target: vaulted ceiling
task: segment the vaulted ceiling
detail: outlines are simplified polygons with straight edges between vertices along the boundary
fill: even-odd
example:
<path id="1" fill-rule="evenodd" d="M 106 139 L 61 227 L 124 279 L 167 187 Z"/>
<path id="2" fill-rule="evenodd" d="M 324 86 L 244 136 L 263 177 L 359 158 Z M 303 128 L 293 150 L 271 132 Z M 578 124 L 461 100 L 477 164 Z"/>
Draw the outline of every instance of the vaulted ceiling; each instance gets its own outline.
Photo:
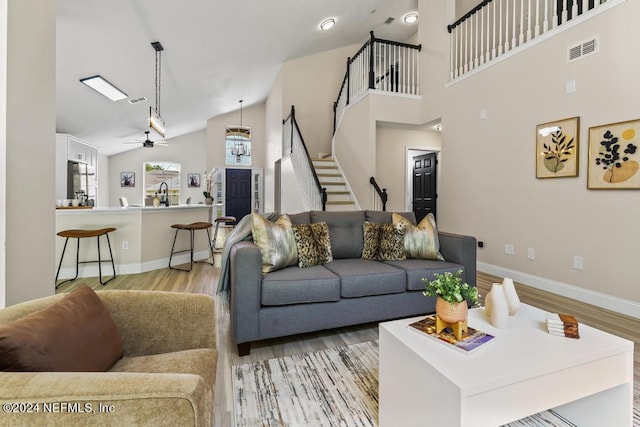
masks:
<path id="1" fill-rule="evenodd" d="M 377 37 L 405 41 L 418 30 L 416 24 L 407 25 L 402 22 L 403 14 L 417 10 L 417 0 L 69 0 L 57 0 L 56 68 L 57 132 L 68 133 L 98 145 L 101 152 L 108 155 L 136 147 L 123 144 L 124 140 L 143 139 L 150 106 L 155 107 L 155 52 L 150 43 L 158 41 L 163 45 L 161 74 L 160 109 L 167 126 L 167 138 L 206 128 L 206 119 L 238 109 L 238 99 L 244 99 L 245 107 L 265 100 L 281 64 L 288 60 L 365 41 L 372 29 Z M 80 79 L 98 74 L 125 92 L 130 100 L 145 97 L 147 101 L 131 104 L 126 100 L 112 102 L 80 83 Z M 331 31 L 321 31 L 318 24 L 327 17 L 334 17 L 337 23 Z"/>

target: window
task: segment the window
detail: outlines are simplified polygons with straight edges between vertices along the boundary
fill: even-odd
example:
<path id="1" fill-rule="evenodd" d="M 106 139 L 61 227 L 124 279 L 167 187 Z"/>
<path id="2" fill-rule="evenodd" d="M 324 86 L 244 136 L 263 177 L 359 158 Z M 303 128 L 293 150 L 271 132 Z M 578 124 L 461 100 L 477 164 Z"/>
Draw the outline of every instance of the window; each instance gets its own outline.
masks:
<path id="1" fill-rule="evenodd" d="M 150 206 L 153 202 L 153 198 L 157 193 L 162 202 L 165 196 L 164 191 L 166 187 L 166 195 L 168 195 L 169 205 L 178 205 L 180 197 L 180 164 L 171 162 L 163 162 L 144 162 L 144 181 L 143 183 L 145 206 Z M 162 193 L 160 193 L 162 187 Z"/>
<path id="2" fill-rule="evenodd" d="M 226 158 L 226 165 L 243 166 L 251 166 L 251 128 L 244 126 L 227 126 L 225 134 Z"/>

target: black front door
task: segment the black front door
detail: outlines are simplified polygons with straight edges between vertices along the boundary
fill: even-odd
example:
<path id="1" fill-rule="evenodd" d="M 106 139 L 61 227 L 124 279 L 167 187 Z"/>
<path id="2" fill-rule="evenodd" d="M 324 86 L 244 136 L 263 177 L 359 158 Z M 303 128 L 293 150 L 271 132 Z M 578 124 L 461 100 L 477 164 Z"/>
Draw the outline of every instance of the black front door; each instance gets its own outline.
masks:
<path id="1" fill-rule="evenodd" d="M 430 153 L 413 157 L 413 210 L 419 223 L 429 212 L 436 216 L 436 202 L 437 198 L 436 175 L 436 165 L 437 167 L 436 153 Z"/>
<path id="2" fill-rule="evenodd" d="M 225 203 L 226 207 L 225 212 L 227 216 L 234 216 L 238 221 L 251 212 L 251 169 L 226 169 L 225 180 L 225 190 L 226 198 Z"/>

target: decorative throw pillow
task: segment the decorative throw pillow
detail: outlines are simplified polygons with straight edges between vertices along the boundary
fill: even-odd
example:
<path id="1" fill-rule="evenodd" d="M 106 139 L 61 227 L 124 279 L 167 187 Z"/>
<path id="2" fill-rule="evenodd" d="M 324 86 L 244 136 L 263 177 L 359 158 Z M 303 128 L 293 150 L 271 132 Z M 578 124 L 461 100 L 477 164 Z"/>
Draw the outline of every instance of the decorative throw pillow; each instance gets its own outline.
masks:
<path id="1" fill-rule="evenodd" d="M 48 371 L 71 372 L 95 372 L 108 370 L 116 361 L 122 357 L 123 351 L 121 340 L 110 313 L 98 295 L 88 285 L 82 285 L 61 300 L 47 307 L 4 325 L 0 326 L 0 371 Z"/>
<path id="2" fill-rule="evenodd" d="M 406 232 L 404 238 L 404 245 L 407 258 L 413 258 L 435 260 L 444 260 L 444 257 L 439 253 L 440 248 L 436 224 L 434 216 L 430 213 L 421 220 L 419 224 L 415 226 L 408 221 L 404 216 L 394 213 L 392 217 L 393 224 L 404 224 L 406 228 Z"/>
<path id="3" fill-rule="evenodd" d="M 364 243 L 362 255 L 362 259 L 379 260 L 402 260 L 406 259 L 404 244 L 405 228 L 405 224 L 382 224 L 365 221 L 363 225 Z"/>
<path id="4" fill-rule="evenodd" d="M 315 265 L 324 264 L 333 261 L 328 226 L 326 222 L 322 221 L 317 223 L 294 225 L 292 227 L 298 253 L 298 267 L 305 268 Z"/>
<path id="5" fill-rule="evenodd" d="M 293 234 L 291 221 L 287 215 L 281 216 L 275 223 L 256 213 L 251 213 L 252 225 L 252 234 L 254 243 L 259 247 L 262 257 L 263 273 L 267 273 L 273 271 L 289 266 L 295 265 L 298 261 L 298 257 L 295 240 Z"/>

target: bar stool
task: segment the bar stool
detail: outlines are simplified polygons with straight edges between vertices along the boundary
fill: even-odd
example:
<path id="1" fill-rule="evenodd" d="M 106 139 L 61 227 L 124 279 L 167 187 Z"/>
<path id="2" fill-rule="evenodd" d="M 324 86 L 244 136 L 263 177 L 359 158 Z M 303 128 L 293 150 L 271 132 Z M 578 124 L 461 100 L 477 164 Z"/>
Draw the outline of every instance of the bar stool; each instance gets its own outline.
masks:
<path id="1" fill-rule="evenodd" d="M 233 226 L 236 224 L 236 217 L 232 216 L 223 216 L 215 219 L 216 227 L 215 227 L 213 243 L 213 248 L 215 252 L 219 252 L 222 250 L 216 248 L 216 244 L 220 223 L 224 223 L 224 225 L 229 225 L 229 224 Z"/>
<path id="2" fill-rule="evenodd" d="M 196 223 L 184 224 L 174 224 L 170 227 L 176 229 L 175 233 L 169 261 L 169 268 L 175 270 L 186 271 L 188 272 L 192 270 L 193 264 L 195 262 L 200 262 L 214 265 L 214 252 L 211 244 L 210 231 L 212 224 L 209 222 L 194 222 Z M 206 230 L 207 234 L 207 240 L 209 247 L 210 255 L 213 262 L 203 261 L 194 261 L 193 257 L 194 245 L 194 232 L 197 230 Z M 190 265 L 189 269 L 176 268 L 171 265 L 172 257 L 176 253 L 190 252 Z M 186 230 L 190 232 L 190 249 L 175 251 L 175 245 L 178 233 L 181 230 Z"/>
<path id="3" fill-rule="evenodd" d="M 79 263 L 98 263 L 99 273 L 99 280 L 102 285 L 104 285 L 116 277 L 115 267 L 108 233 L 115 231 L 117 228 L 109 227 L 110 228 L 94 229 L 76 229 L 64 230 L 57 233 L 58 236 L 66 238 L 56 275 L 56 282 L 57 282 L 67 245 L 69 238 L 73 238 L 77 239 L 76 270 L 74 278 L 63 281 L 55 286 L 56 289 L 63 284 L 77 279 L 79 271 Z M 90 238 L 93 237 L 97 237 L 98 260 L 79 261 L 80 243 L 80 239 L 85 238 Z M 101 260 L 100 237 L 104 235 L 106 238 L 111 259 Z M 101 264 L 104 262 L 111 262 L 113 272 L 113 276 L 107 280 L 103 282 Z"/>

